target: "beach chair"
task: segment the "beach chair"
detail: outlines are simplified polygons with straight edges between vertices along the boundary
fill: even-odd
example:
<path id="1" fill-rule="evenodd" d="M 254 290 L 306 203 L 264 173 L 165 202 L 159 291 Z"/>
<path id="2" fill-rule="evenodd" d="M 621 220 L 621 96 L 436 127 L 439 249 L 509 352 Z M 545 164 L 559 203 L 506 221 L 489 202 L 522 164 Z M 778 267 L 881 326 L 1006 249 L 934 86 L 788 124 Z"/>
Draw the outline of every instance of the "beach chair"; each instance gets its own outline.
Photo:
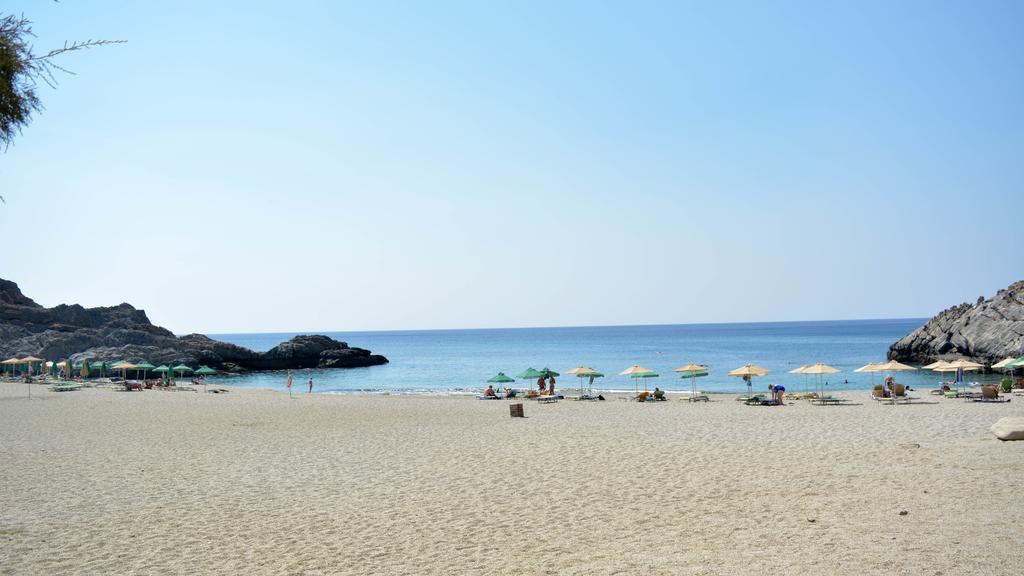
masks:
<path id="1" fill-rule="evenodd" d="M 1011 398 L 1001 397 L 999 395 L 998 388 L 995 386 L 986 385 L 982 387 L 982 391 L 979 396 L 970 398 L 967 400 L 973 402 L 996 403 L 1010 402 Z"/>
<path id="2" fill-rule="evenodd" d="M 78 383 L 58 381 L 52 383 L 48 388 L 52 391 L 57 392 L 78 391 L 81 387 Z"/>
<path id="3" fill-rule="evenodd" d="M 709 396 L 701 392 L 695 395 L 692 395 L 682 399 L 688 402 L 709 402 L 710 400 Z"/>

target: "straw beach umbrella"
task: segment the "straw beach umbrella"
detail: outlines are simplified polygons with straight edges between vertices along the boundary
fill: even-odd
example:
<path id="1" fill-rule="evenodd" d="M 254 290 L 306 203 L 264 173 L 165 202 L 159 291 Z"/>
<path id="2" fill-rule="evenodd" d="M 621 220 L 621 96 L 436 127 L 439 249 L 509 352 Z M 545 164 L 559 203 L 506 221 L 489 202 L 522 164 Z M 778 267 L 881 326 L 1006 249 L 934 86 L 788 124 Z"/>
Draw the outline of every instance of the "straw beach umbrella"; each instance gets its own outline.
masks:
<path id="1" fill-rule="evenodd" d="M 638 383 L 636 379 L 642 377 L 646 374 L 654 374 L 653 370 L 635 364 L 618 374 L 621 376 L 628 376 L 634 379 L 635 391 L 635 395 L 639 396 Z M 645 384 L 645 391 L 646 389 L 646 382 Z"/>
<path id="2" fill-rule="evenodd" d="M 753 396 L 752 391 L 752 378 L 764 376 L 770 372 L 767 369 L 753 364 L 747 364 L 739 368 L 733 370 L 729 372 L 729 376 L 740 377 L 747 383 L 748 389 L 748 398 Z"/>
<path id="3" fill-rule="evenodd" d="M 579 383 L 579 393 L 582 398 L 583 394 L 583 378 L 589 377 L 589 381 L 592 385 L 593 379 L 598 372 L 594 369 L 583 365 L 580 365 L 564 372 L 567 374 L 575 375 L 578 379 Z"/>
<path id="4" fill-rule="evenodd" d="M 138 368 L 135 364 L 125 361 L 113 365 L 112 368 L 116 370 L 121 370 L 122 374 L 122 379 L 127 380 L 127 374 L 126 374 L 128 370 L 137 370 Z"/>
<path id="5" fill-rule="evenodd" d="M 815 375 L 816 379 L 816 392 L 820 387 L 819 397 L 824 396 L 823 384 L 821 386 L 821 375 L 826 374 L 831 374 L 840 372 L 840 370 L 836 368 L 823 363 L 817 363 L 807 367 L 800 373 L 810 375 Z"/>
<path id="6" fill-rule="evenodd" d="M 894 360 L 889 360 L 888 362 L 877 365 L 878 371 L 883 372 L 888 372 L 892 373 L 904 371 L 916 371 L 917 368 L 899 362 Z M 896 398 L 894 393 L 892 399 L 894 406 L 896 403 Z"/>
<path id="7" fill-rule="evenodd" d="M 789 371 L 789 373 L 794 374 L 803 374 L 803 371 L 809 367 L 808 363 L 803 365 L 799 367 Z M 806 375 L 805 374 L 804 383 L 805 393 L 808 392 Z"/>
<path id="8" fill-rule="evenodd" d="M 708 367 L 705 365 L 691 363 L 674 370 L 674 372 L 679 373 L 681 378 L 689 378 L 691 381 L 691 395 L 690 399 L 693 400 L 697 398 L 696 379 L 699 377 L 703 377 L 708 375 Z"/>
<path id="9" fill-rule="evenodd" d="M 33 363 L 41 363 L 45 360 L 31 355 L 21 359 L 21 363 L 28 365 L 28 374 L 31 375 L 33 374 Z M 40 367 L 40 373 L 42 370 Z"/>
<path id="10" fill-rule="evenodd" d="M 962 359 L 949 362 L 948 367 L 956 372 L 956 377 L 955 381 L 958 389 L 961 382 L 963 382 L 963 372 L 976 371 L 984 368 L 984 365 L 979 363 Z"/>
<path id="11" fill-rule="evenodd" d="M 12 378 L 14 374 L 14 366 L 20 363 L 20 359 L 13 357 L 5 360 L 0 361 L 0 365 L 9 366 L 10 368 Z"/>

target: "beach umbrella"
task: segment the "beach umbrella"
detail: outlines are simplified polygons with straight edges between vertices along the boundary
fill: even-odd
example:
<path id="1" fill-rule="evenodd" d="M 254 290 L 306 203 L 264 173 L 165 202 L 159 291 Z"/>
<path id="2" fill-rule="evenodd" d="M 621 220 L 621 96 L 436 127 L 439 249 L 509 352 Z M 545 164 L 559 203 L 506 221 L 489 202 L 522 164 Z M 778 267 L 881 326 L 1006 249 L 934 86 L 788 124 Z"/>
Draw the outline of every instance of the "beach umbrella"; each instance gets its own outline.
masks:
<path id="1" fill-rule="evenodd" d="M 143 378 L 145 379 L 147 376 L 147 372 L 157 367 L 146 361 L 142 361 L 136 365 L 138 370 L 139 369 L 143 370 Z"/>
<path id="2" fill-rule="evenodd" d="M 72 364 L 70 360 L 65 360 L 55 364 L 59 368 L 63 378 L 70 378 L 71 374 Z"/>
<path id="3" fill-rule="evenodd" d="M 943 367 L 948 366 L 948 362 L 944 360 L 939 360 L 923 366 L 922 365 L 921 369 L 931 370 L 935 370 Z"/>
<path id="4" fill-rule="evenodd" d="M 878 371 L 883 372 L 888 372 L 893 373 L 903 371 L 916 371 L 917 368 L 899 362 L 894 360 L 890 360 L 882 364 L 877 365 Z M 895 393 L 892 396 L 894 406 L 896 403 Z"/>
<path id="5" fill-rule="evenodd" d="M 962 369 L 966 371 L 974 371 L 982 369 L 985 367 L 984 365 L 979 363 L 963 359 L 959 359 L 951 362 L 949 362 L 949 366 L 955 368 Z"/>
<path id="6" fill-rule="evenodd" d="M 171 371 L 179 373 L 184 377 L 184 373 L 189 372 L 190 374 L 194 370 L 188 366 L 183 364 L 178 365 L 173 367 Z"/>
<path id="7" fill-rule="evenodd" d="M 1002 369 L 1007 367 L 1017 359 L 1011 356 L 1006 358 L 992 365 L 991 368 L 996 369 Z"/>
<path id="8" fill-rule="evenodd" d="M 696 378 L 703 377 L 708 375 L 708 367 L 705 365 L 690 363 L 674 370 L 674 372 L 679 373 L 681 378 L 687 378 L 691 379 L 691 400 L 697 398 Z"/>
<path id="9" fill-rule="evenodd" d="M 514 377 L 517 379 L 524 379 L 528 380 L 533 379 L 537 379 L 541 377 L 542 373 L 531 367 L 525 370 L 519 374 Z"/>
<path id="10" fill-rule="evenodd" d="M 90 371 L 90 366 L 87 361 L 83 361 L 81 365 L 79 374 L 81 378 L 85 379 L 89 377 Z"/>
<path id="11" fill-rule="evenodd" d="M 28 373 L 30 376 L 33 372 L 33 364 L 39 362 L 45 361 L 41 358 L 39 358 L 31 355 L 21 359 L 21 363 L 28 365 Z"/>
<path id="12" fill-rule="evenodd" d="M 588 395 L 592 395 L 592 386 L 595 378 L 601 378 L 606 376 L 598 370 L 589 375 L 588 380 Z"/>
<path id="13" fill-rule="evenodd" d="M 5 360 L 0 361 L 0 365 L 10 366 L 10 372 L 13 377 L 14 374 L 14 366 L 20 363 L 20 359 L 13 357 Z"/>
<path id="14" fill-rule="evenodd" d="M 639 396 L 638 383 L 637 377 L 639 378 L 646 374 L 654 374 L 653 370 L 635 364 L 619 373 L 620 376 L 628 376 L 634 379 L 635 391 L 635 395 Z M 646 381 L 645 383 L 645 392 L 646 390 Z"/>
<path id="15" fill-rule="evenodd" d="M 808 364 L 804 364 L 799 367 L 789 371 L 789 373 L 794 374 L 803 374 L 803 370 L 804 370 L 810 366 Z M 804 383 L 805 393 L 808 392 L 806 375 L 805 374 Z"/>
<path id="16" fill-rule="evenodd" d="M 824 395 L 823 386 L 820 384 L 821 380 L 821 375 L 826 374 L 831 374 L 840 372 L 840 370 L 834 367 L 821 363 L 817 363 L 807 367 L 800 373 L 810 375 L 815 375 L 816 379 L 816 391 L 820 388 L 819 397 Z"/>
<path id="17" fill-rule="evenodd" d="M 984 365 L 979 363 L 962 359 L 949 362 L 949 367 L 956 371 L 956 377 L 955 382 L 958 389 L 963 380 L 964 372 L 976 371 L 984 368 Z"/>
<path id="18" fill-rule="evenodd" d="M 759 377 L 767 375 L 769 371 L 762 367 L 752 364 L 747 364 L 739 368 L 732 370 L 727 374 L 731 376 L 743 378 L 748 387 L 748 398 L 753 396 L 752 391 L 752 377 Z"/>
<path id="19" fill-rule="evenodd" d="M 171 372 L 171 368 L 166 365 L 161 365 L 153 369 L 154 372 L 159 373 L 162 377 L 166 378 L 167 374 Z"/>
<path id="20" fill-rule="evenodd" d="M 99 370 L 100 376 L 105 378 L 105 371 L 107 367 L 106 363 L 102 361 L 98 361 L 90 364 L 90 368 L 93 369 Z"/>
<path id="21" fill-rule="evenodd" d="M 496 383 L 501 384 L 506 383 L 510 383 L 515 381 L 513 378 L 509 377 L 502 372 L 499 372 L 498 374 L 491 378 L 487 380 L 487 383 Z"/>
<path id="22" fill-rule="evenodd" d="M 584 365 L 580 365 L 576 367 L 565 371 L 566 374 L 570 374 L 576 376 L 579 382 L 579 391 L 581 398 L 583 395 L 583 378 L 589 377 L 589 384 L 592 385 L 594 379 L 599 372 L 592 368 Z"/>
<path id="23" fill-rule="evenodd" d="M 127 378 L 125 373 L 129 370 L 136 370 L 138 369 L 137 365 L 126 361 L 122 361 L 113 365 L 112 368 L 116 370 L 122 370 L 122 378 L 126 380 Z"/>
<path id="24" fill-rule="evenodd" d="M 195 371 L 195 374 L 203 376 L 216 374 L 216 370 L 203 365 Z M 203 379 L 204 393 L 207 391 L 207 383 L 204 377 Z"/>
<path id="25" fill-rule="evenodd" d="M 537 380 L 544 376 L 543 373 L 531 367 L 530 367 L 514 377 L 517 379 L 530 381 L 532 382 Z M 527 389 L 532 389 L 532 384 L 527 386 Z"/>
<path id="26" fill-rule="evenodd" d="M 560 373 L 549 369 L 550 368 L 545 367 L 539 371 L 541 375 L 540 378 L 547 379 L 560 376 Z M 553 384 L 549 390 L 549 394 L 554 394 L 554 387 Z"/>

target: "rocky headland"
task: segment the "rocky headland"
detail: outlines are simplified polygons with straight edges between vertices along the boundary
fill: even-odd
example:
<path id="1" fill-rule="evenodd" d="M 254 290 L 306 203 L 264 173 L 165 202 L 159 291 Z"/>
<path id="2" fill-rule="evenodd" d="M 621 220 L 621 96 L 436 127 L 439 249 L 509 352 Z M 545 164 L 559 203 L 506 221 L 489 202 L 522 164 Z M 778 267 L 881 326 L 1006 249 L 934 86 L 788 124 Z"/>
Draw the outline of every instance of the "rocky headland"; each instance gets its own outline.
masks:
<path id="1" fill-rule="evenodd" d="M 74 362 L 87 361 L 147 360 L 157 364 L 207 365 L 215 369 L 232 372 L 310 368 L 340 368 L 372 366 L 387 363 L 387 358 L 322 335 L 297 336 L 265 352 L 256 352 L 244 347 L 217 341 L 200 334 L 191 334 L 178 337 L 168 330 L 152 324 L 144 312 L 128 304 L 109 307 L 85 308 L 79 305 L 60 305 L 47 309 L 24 295 L 14 282 L 0 279 L 0 358 L 31 355 L 53 360 L 71 358 Z"/>
<path id="2" fill-rule="evenodd" d="M 965 303 L 944 310 L 917 329 L 890 346 L 888 357 L 899 361 L 926 363 L 938 359 L 967 358 L 986 364 L 992 364 L 1008 356 L 1024 356 L 1024 281 L 1017 281 L 988 300 L 981 296 L 974 304 Z"/>

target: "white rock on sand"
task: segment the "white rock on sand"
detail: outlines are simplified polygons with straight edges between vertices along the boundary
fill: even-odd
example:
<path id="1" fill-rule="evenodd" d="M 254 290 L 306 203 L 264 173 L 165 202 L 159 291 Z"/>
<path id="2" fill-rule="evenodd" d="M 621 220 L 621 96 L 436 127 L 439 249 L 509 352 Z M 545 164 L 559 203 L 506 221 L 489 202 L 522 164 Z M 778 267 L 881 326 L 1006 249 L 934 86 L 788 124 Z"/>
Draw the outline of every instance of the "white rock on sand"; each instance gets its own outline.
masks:
<path id="1" fill-rule="evenodd" d="M 311 395 L 235 389 L 227 394 L 84 391 L 57 394 L 38 387 L 29 401 L 24 385 L 0 384 L 0 574 L 929 574 L 1024 574 L 1024 516 L 1019 481 L 1024 475 L 1024 443 L 999 443 L 987 430 L 995 417 L 1024 415 L 1024 403 L 986 404 L 943 399 L 919 405 L 878 404 L 865 393 L 848 394 L 858 405 L 821 408 L 798 402 L 784 407 L 748 407 L 720 395 L 709 404 L 605 402 L 526 403 L 526 419 L 510 418 L 506 402 L 454 398 Z"/>
<path id="2" fill-rule="evenodd" d="M 991 427 L 991 431 L 995 436 L 1001 440 L 1007 441 L 1024 440 L 1024 417 L 1005 417 L 1000 419 Z"/>

